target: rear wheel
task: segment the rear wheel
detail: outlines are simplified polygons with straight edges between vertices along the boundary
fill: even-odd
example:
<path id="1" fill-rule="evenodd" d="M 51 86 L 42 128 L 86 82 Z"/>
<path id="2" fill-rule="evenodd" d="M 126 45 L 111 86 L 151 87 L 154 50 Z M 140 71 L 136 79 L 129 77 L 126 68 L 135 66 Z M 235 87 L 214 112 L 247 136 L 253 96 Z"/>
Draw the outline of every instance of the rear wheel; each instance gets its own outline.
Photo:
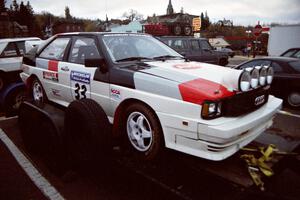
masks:
<path id="1" fill-rule="evenodd" d="M 221 60 L 220 58 L 219 65 L 224 66 L 226 66 L 228 64 L 228 60 L 224 58 L 222 58 Z"/>
<path id="2" fill-rule="evenodd" d="M 288 95 L 287 100 L 288 106 L 292 108 L 296 108 L 299 109 L 300 107 L 300 93 L 295 91 L 293 92 L 292 92 Z"/>
<path id="3" fill-rule="evenodd" d="M 4 73 L 0 73 L 0 92 L 4 87 L 6 82 L 5 78 Z"/>
<path id="4" fill-rule="evenodd" d="M 36 78 L 34 78 L 31 85 L 29 93 L 29 99 L 31 102 L 32 100 L 35 105 L 42 106 L 46 103 L 47 99 L 42 85 L 38 79 Z"/>
<path id="5" fill-rule="evenodd" d="M 173 31 L 174 35 L 178 35 L 177 36 L 181 35 L 182 30 L 179 24 L 178 24 L 174 26 Z"/>
<path id="6" fill-rule="evenodd" d="M 163 149 L 163 134 L 160 123 L 156 116 L 151 109 L 144 105 L 139 103 L 134 103 L 127 108 L 125 121 L 126 123 L 125 130 L 127 137 L 128 143 L 132 152 L 141 159 L 146 160 L 153 160 L 158 157 L 159 152 Z"/>
<path id="7" fill-rule="evenodd" d="M 18 88 L 10 94 L 9 95 L 5 101 L 5 114 L 8 118 L 9 117 L 16 115 L 18 112 L 19 108 L 21 104 L 25 99 L 25 93 L 24 88 Z"/>

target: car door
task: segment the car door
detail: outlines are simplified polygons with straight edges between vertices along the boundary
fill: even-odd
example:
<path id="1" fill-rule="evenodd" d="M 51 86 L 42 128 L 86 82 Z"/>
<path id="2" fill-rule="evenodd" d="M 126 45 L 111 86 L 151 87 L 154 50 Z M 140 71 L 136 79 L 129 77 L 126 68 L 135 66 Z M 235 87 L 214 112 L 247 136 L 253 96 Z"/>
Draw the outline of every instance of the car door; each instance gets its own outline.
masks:
<path id="1" fill-rule="evenodd" d="M 68 47 L 71 43 L 71 38 L 69 35 L 68 37 L 64 36 L 59 36 L 49 43 L 41 52 L 36 59 L 36 72 L 42 84 L 47 95 L 48 99 L 60 104 L 67 105 L 71 99 L 70 95 L 68 82 L 69 78 L 66 77 L 62 72 L 61 67 L 65 65 L 65 61 L 67 53 Z"/>
<path id="2" fill-rule="evenodd" d="M 99 66 L 91 67 L 86 67 L 84 64 L 86 59 L 99 59 L 103 58 L 102 54 L 99 47 L 99 43 L 96 37 L 92 36 L 74 36 L 68 57 L 67 62 L 61 64 L 60 68 L 62 75 L 62 80 L 69 82 L 65 84 L 69 85 L 69 95 L 70 101 L 86 98 L 91 98 L 101 105 L 107 114 L 110 106 L 109 91 L 109 85 L 107 82 L 95 81 L 94 79 L 95 73 L 99 73 Z M 109 76 L 106 72 L 103 76 Z"/>
<path id="3" fill-rule="evenodd" d="M 179 53 L 184 56 L 188 58 L 190 58 L 190 52 L 188 42 L 188 40 L 181 38 L 172 38 L 171 41 L 172 41 L 171 43 L 171 47 Z"/>
<path id="4" fill-rule="evenodd" d="M 0 70 L 4 71 L 5 72 L 11 72 L 21 70 L 22 58 L 22 57 L 19 53 L 16 45 L 15 42 L 9 42 L 4 49 L 0 55 Z"/>
<path id="5" fill-rule="evenodd" d="M 218 56 L 214 53 L 213 49 L 207 40 L 200 40 L 200 45 L 202 52 L 202 58 L 203 60 L 201 61 L 208 63 L 214 64 L 218 64 Z"/>
<path id="6" fill-rule="evenodd" d="M 194 40 L 190 40 L 191 50 L 190 54 L 189 59 L 193 61 L 204 62 L 203 56 L 202 55 L 202 51 L 200 47 L 199 40 L 193 39 Z"/>
<path id="7" fill-rule="evenodd" d="M 282 64 L 275 61 L 272 61 L 271 67 L 272 66 L 274 70 L 274 76 L 273 81 L 271 85 L 271 94 L 273 94 L 276 96 L 280 97 L 284 97 L 286 92 L 289 90 L 289 81 L 290 81 L 292 77 L 290 73 L 288 68 L 283 65 Z"/>

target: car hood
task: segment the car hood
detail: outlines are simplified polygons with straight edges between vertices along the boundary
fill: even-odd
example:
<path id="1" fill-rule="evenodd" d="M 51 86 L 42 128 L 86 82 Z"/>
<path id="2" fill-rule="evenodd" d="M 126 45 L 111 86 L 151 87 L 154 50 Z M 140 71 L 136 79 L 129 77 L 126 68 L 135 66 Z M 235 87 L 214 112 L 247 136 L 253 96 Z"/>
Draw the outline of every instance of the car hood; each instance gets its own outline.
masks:
<path id="1" fill-rule="evenodd" d="M 205 100 L 215 100 L 234 95 L 238 88 L 239 77 L 242 71 L 210 64 L 195 62 L 187 62 L 179 60 L 169 60 L 167 61 L 147 62 L 148 67 L 144 69 L 140 70 L 136 73 L 134 78 L 136 87 L 149 92 L 159 93 L 167 96 L 170 91 L 174 97 L 172 90 L 177 89 L 173 87 L 179 88 L 181 99 L 189 98 L 194 100 L 188 101 L 195 103 L 201 103 Z"/>

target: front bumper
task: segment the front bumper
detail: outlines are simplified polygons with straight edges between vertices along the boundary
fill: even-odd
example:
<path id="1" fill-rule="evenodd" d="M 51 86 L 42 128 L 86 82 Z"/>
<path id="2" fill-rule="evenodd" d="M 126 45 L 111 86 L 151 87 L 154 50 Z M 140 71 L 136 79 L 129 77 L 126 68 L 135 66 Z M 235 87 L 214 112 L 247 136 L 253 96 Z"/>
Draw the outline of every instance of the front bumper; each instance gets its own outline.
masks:
<path id="1" fill-rule="evenodd" d="M 160 119 L 166 121 L 161 121 L 162 125 L 164 124 L 163 128 L 165 139 L 166 147 L 192 155 L 203 158 L 216 161 L 225 159 L 230 156 L 249 143 L 271 126 L 274 115 L 281 109 L 282 100 L 274 97 L 270 95 L 268 103 L 257 110 L 246 115 L 232 118 L 225 118 L 221 124 L 222 119 L 218 119 L 218 124 L 211 123 L 210 125 L 200 122 L 190 120 L 180 119 L 184 121 L 189 121 L 189 127 L 185 130 L 167 121 L 174 120 L 174 116 L 169 116 L 170 118 L 163 116 L 162 118 L 160 113 L 158 115 Z M 178 117 L 175 121 L 179 122 Z"/>

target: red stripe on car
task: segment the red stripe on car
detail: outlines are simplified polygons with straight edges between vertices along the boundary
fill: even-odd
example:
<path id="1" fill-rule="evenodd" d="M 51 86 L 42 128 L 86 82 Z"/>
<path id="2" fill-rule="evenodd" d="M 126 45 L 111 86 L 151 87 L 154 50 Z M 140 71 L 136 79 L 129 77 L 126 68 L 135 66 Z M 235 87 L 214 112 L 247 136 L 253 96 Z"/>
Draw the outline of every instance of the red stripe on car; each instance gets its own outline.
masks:
<path id="1" fill-rule="evenodd" d="M 48 66 L 48 70 L 57 72 L 58 70 L 58 61 L 50 60 L 49 59 Z"/>
<path id="2" fill-rule="evenodd" d="M 201 105 L 205 100 L 209 100 L 213 101 L 221 99 L 227 97 L 232 96 L 236 93 L 234 92 L 228 91 L 227 88 L 220 84 L 204 79 L 198 78 L 200 79 L 196 79 L 180 84 L 179 85 L 179 89 L 183 100 L 188 102 L 197 104 Z"/>

